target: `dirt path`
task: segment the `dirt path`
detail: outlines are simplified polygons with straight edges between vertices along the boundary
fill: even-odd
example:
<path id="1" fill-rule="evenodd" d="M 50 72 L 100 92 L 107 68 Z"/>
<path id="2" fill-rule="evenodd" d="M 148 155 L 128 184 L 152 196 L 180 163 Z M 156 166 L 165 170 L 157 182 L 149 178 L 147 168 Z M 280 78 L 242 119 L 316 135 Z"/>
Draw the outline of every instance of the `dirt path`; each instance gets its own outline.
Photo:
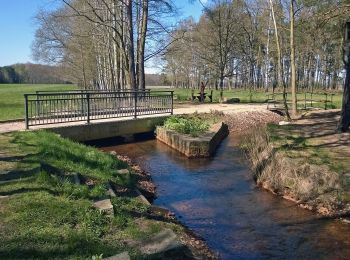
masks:
<path id="1" fill-rule="evenodd" d="M 255 111 L 266 111 L 266 105 L 260 104 L 257 105 L 255 104 L 198 104 L 176 104 L 174 110 L 174 114 L 190 114 L 195 112 L 202 113 L 206 113 L 214 110 L 222 112 L 226 114 L 233 114 L 242 112 Z M 17 122 L 9 122 L 0 124 L 0 133 L 3 133 L 17 131 L 21 131 L 25 130 L 24 121 L 19 121 Z M 95 120 L 91 123 L 97 123 L 109 121 L 114 121 L 132 119 L 132 117 L 128 118 L 113 119 L 103 120 Z M 45 129 L 54 127 L 58 125 L 48 125 L 32 127 L 32 129 Z M 75 122 L 77 123 L 62 124 L 58 124 L 62 126 L 77 124 L 86 124 L 86 122 Z"/>

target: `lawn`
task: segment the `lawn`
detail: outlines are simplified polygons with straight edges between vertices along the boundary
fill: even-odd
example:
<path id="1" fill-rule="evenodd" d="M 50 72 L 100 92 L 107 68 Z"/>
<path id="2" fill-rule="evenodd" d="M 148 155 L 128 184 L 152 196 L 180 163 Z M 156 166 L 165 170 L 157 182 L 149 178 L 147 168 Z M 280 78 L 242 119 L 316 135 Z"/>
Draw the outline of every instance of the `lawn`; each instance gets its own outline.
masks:
<path id="1" fill-rule="evenodd" d="M 24 119 L 24 98 L 23 94 L 28 93 L 35 93 L 35 91 L 39 91 L 72 90 L 77 88 L 73 85 L 66 85 L 54 84 L 50 85 L 46 84 L 38 84 L 34 85 L 28 84 L 0 84 L 0 120 L 19 119 Z"/>
<path id="2" fill-rule="evenodd" d="M 23 132 L 0 135 L 0 244 L 0 259 L 14 258 L 25 259 L 49 258 L 64 259 L 92 259 L 92 255 L 107 257 L 127 250 L 133 259 L 141 257 L 140 253 L 137 248 L 130 246 L 125 242 L 144 240 L 164 228 L 170 228 L 176 231 L 182 230 L 181 226 L 151 219 L 147 213 L 148 206 L 128 195 L 112 198 L 112 202 L 115 212 L 114 216 L 102 214 L 92 206 L 94 200 L 105 196 L 107 182 L 125 189 L 135 190 L 135 182 L 137 177 L 129 166 L 130 174 L 118 174 L 116 170 L 127 167 L 126 163 L 109 154 L 103 153 L 93 148 L 64 139 L 55 134 L 42 131 L 35 132 Z M 75 184 L 71 172 L 79 173 L 82 179 L 89 180 L 92 186 Z"/>
<path id="3" fill-rule="evenodd" d="M 238 89 L 233 90 L 223 90 L 223 96 L 224 100 L 228 100 L 232 98 L 239 98 L 241 103 L 266 103 L 267 97 L 267 93 L 263 91 L 251 91 L 248 89 L 244 90 L 244 89 Z M 175 88 L 177 89 L 169 89 L 174 91 L 175 101 L 180 102 L 191 101 L 191 89 Z M 327 108 L 340 108 L 342 100 L 342 93 L 335 92 L 333 98 L 333 105 L 328 104 Z M 220 90 L 213 90 L 213 102 L 219 102 L 220 98 Z M 317 93 L 313 94 L 313 100 L 323 100 L 326 96 L 321 92 Z M 301 93 L 296 97 L 300 100 L 299 105 L 300 109 L 304 107 L 304 94 Z M 324 103 L 320 102 L 312 104 L 316 107 L 324 108 Z M 198 95 L 199 90 L 195 90 L 193 94 Z M 210 93 L 212 91 L 207 88 L 206 93 Z M 289 103 L 291 99 L 291 95 L 288 95 Z M 153 89 L 156 90 L 170 90 L 168 89 Z M 198 100 L 194 101 L 198 103 Z M 327 98 L 330 99 L 330 97 Z"/>
<path id="4" fill-rule="evenodd" d="M 28 93 L 35 93 L 35 91 L 72 90 L 77 88 L 73 85 L 50 85 L 44 84 L 40 85 L 20 84 L 0 84 L 0 121 L 14 119 L 24 119 L 24 99 L 23 94 Z M 224 90 L 223 95 L 224 99 L 228 100 L 232 98 L 239 98 L 241 103 L 265 103 L 267 99 L 267 94 L 263 91 L 253 91 L 240 89 L 238 90 Z M 191 89 L 170 89 L 174 91 L 175 103 L 188 102 L 191 100 Z M 328 108 L 340 108 L 342 97 L 341 93 L 336 93 L 333 98 L 333 107 L 329 103 Z M 220 102 L 220 90 L 213 90 L 213 102 Z M 323 100 L 325 95 L 319 94 L 314 94 L 314 99 Z M 313 106 L 324 108 L 324 103 L 317 103 Z M 301 100 L 305 96 L 301 94 L 297 96 Z M 151 89 L 154 90 L 165 90 L 169 91 L 169 89 Z M 302 101 L 299 107 L 303 107 L 304 103 Z M 210 93 L 210 90 L 206 90 L 207 93 Z M 199 90 L 195 90 L 196 95 Z M 198 100 L 194 101 L 198 103 Z"/>

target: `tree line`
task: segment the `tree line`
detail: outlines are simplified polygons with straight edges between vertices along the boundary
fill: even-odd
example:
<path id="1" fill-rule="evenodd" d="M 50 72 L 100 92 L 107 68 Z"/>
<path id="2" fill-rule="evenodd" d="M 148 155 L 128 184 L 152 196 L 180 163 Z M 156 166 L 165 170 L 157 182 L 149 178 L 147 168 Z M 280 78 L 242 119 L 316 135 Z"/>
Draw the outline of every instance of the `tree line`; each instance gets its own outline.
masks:
<path id="1" fill-rule="evenodd" d="M 36 18 L 39 25 L 32 48 L 35 59 L 49 63 L 60 64 L 67 79 L 86 89 L 112 90 L 133 89 L 145 89 L 145 62 L 158 54 L 163 52 L 167 45 L 168 19 L 173 13 L 175 9 L 173 3 L 169 0 L 61 0 L 61 5 L 56 10 L 39 12 Z"/>
<path id="2" fill-rule="evenodd" d="M 173 86 L 180 87 L 198 87 L 201 81 L 207 82 L 210 86 L 218 88 L 249 88 L 271 90 L 277 88 L 289 87 L 301 90 L 311 90 L 318 88 L 330 90 L 339 88 L 343 83 L 342 43 L 343 37 L 343 25 L 349 14 L 349 6 L 348 1 L 280 0 L 213 0 L 204 6 L 204 12 L 197 23 L 192 18 L 182 21 L 173 33 L 173 38 L 181 36 L 181 40 L 174 42 L 169 48 L 164 57 L 166 66 L 165 70 Z"/>
<path id="3" fill-rule="evenodd" d="M 59 67 L 53 66 L 44 65 L 27 63 L 28 64 L 17 64 L 9 66 L 0 67 L 0 84 L 5 84 L 3 83 L 10 84 L 66 84 L 71 82 L 65 80 L 63 76 L 61 75 Z"/>

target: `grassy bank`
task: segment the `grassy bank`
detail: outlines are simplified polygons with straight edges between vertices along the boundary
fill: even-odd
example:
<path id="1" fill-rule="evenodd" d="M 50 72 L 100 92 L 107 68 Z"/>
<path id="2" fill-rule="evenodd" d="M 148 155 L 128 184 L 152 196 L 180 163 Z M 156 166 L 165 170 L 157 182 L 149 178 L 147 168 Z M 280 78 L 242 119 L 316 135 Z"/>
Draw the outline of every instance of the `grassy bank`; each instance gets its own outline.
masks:
<path id="1" fill-rule="evenodd" d="M 312 117 L 291 125 L 281 126 L 271 125 L 263 129 L 255 129 L 245 136 L 242 146 L 245 150 L 251 163 L 255 179 L 259 185 L 276 193 L 294 200 L 308 208 L 319 212 L 326 215 L 333 215 L 346 214 L 350 213 L 350 176 L 347 174 L 350 170 L 350 164 L 348 161 L 349 151 L 344 144 L 344 139 L 350 141 L 346 135 L 333 133 L 337 123 L 333 116 L 329 117 L 321 115 L 312 121 Z"/>
<path id="2" fill-rule="evenodd" d="M 0 84 L 0 120 L 19 119 L 24 119 L 24 98 L 23 94 L 28 93 L 35 93 L 35 91 L 46 91 L 65 90 L 69 90 L 76 89 L 76 87 L 72 85 L 38 84 L 34 85 L 30 84 Z"/>
<path id="3" fill-rule="evenodd" d="M 105 197 L 107 182 L 111 183 L 123 190 L 133 190 L 136 186 L 139 177 L 129 166 L 130 174 L 118 174 L 116 170 L 128 167 L 126 163 L 109 154 L 103 153 L 93 148 L 64 139 L 54 134 L 42 131 L 36 132 L 24 132 L 0 135 L 0 234 L 0 258 L 60 258 L 91 259 L 92 255 L 107 257 L 127 250 L 133 258 L 142 257 L 141 253 L 131 244 L 147 238 L 164 228 L 170 228 L 178 232 L 182 232 L 182 227 L 169 221 L 158 221 L 148 213 L 148 207 L 137 199 L 127 195 L 112 198 L 112 202 L 115 212 L 114 216 L 102 214 L 92 206 L 93 201 Z M 74 184 L 73 172 L 78 173 L 83 181 L 82 185 Z M 87 183 L 93 184 L 88 187 Z"/>

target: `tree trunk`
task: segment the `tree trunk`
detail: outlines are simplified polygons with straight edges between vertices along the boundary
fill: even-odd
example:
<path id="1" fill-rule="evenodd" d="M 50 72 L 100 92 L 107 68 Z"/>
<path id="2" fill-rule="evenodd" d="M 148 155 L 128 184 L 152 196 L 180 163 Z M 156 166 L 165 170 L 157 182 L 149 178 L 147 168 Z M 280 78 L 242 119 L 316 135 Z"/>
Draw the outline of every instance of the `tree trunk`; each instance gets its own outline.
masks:
<path id="1" fill-rule="evenodd" d="M 294 0 L 291 0 L 290 5 L 290 38 L 291 58 L 291 82 L 292 102 L 292 113 L 295 117 L 297 114 L 297 98 L 296 91 L 297 93 L 296 86 L 296 73 L 295 54 L 294 34 L 294 23 L 295 19 L 294 8 Z"/>
<path id="2" fill-rule="evenodd" d="M 277 68 L 278 66 L 277 73 L 277 87 L 280 87 L 282 82 L 283 88 L 283 101 L 286 114 L 287 118 L 290 119 L 290 118 L 287 101 L 286 89 L 286 85 L 283 78 L 283 67 L 282 60 L 281 49 L 278 31 L 277 24 L 275 16 L 274 8 L 272 0 L 269 0 L 270 4 L 271 10 L 274 26 L 275 33 L 275 37 L 277 52 Z"/>
<path id="3" fill-rule="evenodd" d="M 350 53 L 348 54 L 347 55 L 347 60 L 345 66 L 346 72 L 346 76 L 344 85 L 343 96 L 342 104 L 341 117 L 338 125 L 337 130 L 341 132 L 345 132 L 349 129 L 350 123 Z"/>
<path id="4" fill-rule="evenodd" d="M 142 3 L 142 12 L 140 26 L 138 45 L 138 79 L 139 89 L 144 90 L 145 88 L 145 71 L 144 64 L 145 46 L 147 30 L 148 14 L 148 0 L 143 0 Z"/>
<path id="5" fill-rule="evenodd" d="M 132 0 L 127 0 L 126 2 L 127 22 L 127 31 L 128 41 L 129 41 L 127 46 L 128 50 L 127 49 L 128 57 L 128 72 L 130 88 L 136 90 L 137 88 L 136 84 L 135 69 L 134 48 L 133 26 L 132 3 Z"/>

